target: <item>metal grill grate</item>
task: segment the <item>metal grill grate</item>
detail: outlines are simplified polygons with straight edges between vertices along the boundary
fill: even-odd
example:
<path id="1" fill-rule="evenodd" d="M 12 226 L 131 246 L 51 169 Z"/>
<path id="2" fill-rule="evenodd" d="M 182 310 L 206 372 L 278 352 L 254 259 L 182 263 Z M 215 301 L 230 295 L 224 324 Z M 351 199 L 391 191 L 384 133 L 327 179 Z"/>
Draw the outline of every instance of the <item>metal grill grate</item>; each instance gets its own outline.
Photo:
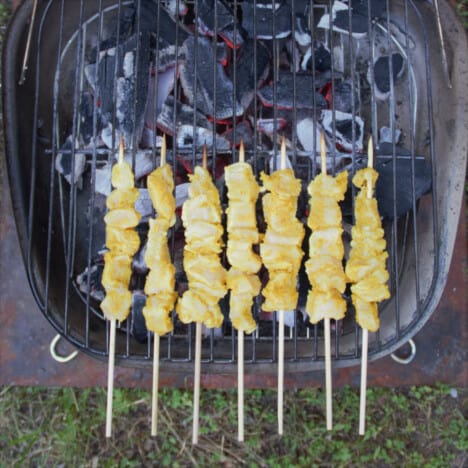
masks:
<path id="1" fill-rule="evenodd" d="M 115 61 L 112 98 L 110 149 L 99 141 L 104 88 L 93 87 L 88 122 L 83 117 L 82 93 L 90 90 L 90 73 L 99 82 L 100 67 L 89 68 L 112 45 L 117 52 L 125 37 L 129 11 L 134 11 L 133 29 L 142 38 L 145 4 L 154 4 L 156 31 L 152 37 L 156 65 L 162 54 L 161 21 L 165 21 L 170 7 L 180 11 L 183 2 L 75 1 L 50 0 L 39 6 L 33 26 L 29 68 L 18 101 L 28 102 L 25 123 L 31 142 L 26 165 L 28 204 L 25 258 L 32 289 L 43 313 L 64 336 L 85 352 L 104 357 L 107 353 L 108 330 L 97 301 L 90 296 L 91 278 L 85 279 L 86 293 L 81 290 L 76 278 L 86 269 L 92 269 L 103 246 L 103 196 L 95 192 L 101 173 L 117 152 L 119 109 L 117 85 L 119 62 Z M 383 2 L 386 14 L 379 18 L 367 18 L 366 30 L 362 37 L 321 27 L 318 22 L 336 6 L 336 2 L 304 2 L 289 0 L 290 12 L 304 4 L 305 17 L 313 39 L 332 52 L 329 72 L 319 71 L 312 52 L 309 74 L 313 82 L 311 115 L 323 128 L 315 85 L 328 74 L 320 96 L 327 95 L 329 112 L 328 159 L 332 171 L 355 170 L 365 163 L 365 147 L 360 147 L 358 117 L 364 121 L 364 142 L 371 134 L 378 143 L 380 128 L 389 127 L 388 145 L 378 145 L 377 161 L 389 167 L 391 185 L 386 187 L 390 208 L 384 227 L 389 252 L 392 298 L 380 307 L 382 329 L 371 337 L 369 355 L 377 357 L 388 353 L 412 334 L 431 312 L 434 287 L 439 278 L 439 231 L 436 186 L 433 182 L 430 194 L 418 200 L 417 191 L 418 163 L 429 163 L 435 183 L 437 162 L 434 141 L 430 52 L 427 27 L 428 7 L 412 1 Z M 271 55 L 269 76 L 260 84 L 254 65 L 254 98 L 249 110 L 253 142 L 246 155 L 257 173 L 267 169 L 279 149 L 280 118 L 285 112 L 278 103 L 288 39 L 278 37 L 279 19 L 273 14 L 272 39 L 254 41 L 252 62 L 257 63 L 259 50 L 265 43 Z M 293 51 L 286 61 L 292 80 L 288 154 L 296 174 L 305 186 L 316 175 L 318 148 L 312 135 L 312 147 L 304 148 L 296 129 L 301 115 L 299 80 L 304 52 Z M 310 326 L 299 310 L 294 312 L 294 326 L 286 330 L 285 357 L 290 362 L 319 369 L 323 359 L 321 326 Z M 276 322 L 263 319 L 259 300 L 253 309 L 260 326 L 245 343 L 246 362 L 254 364 L 273 362 L 277 354 Z M 352 365 L 360 357 L 360 337 L 351 306 L 345 320 L 335 325 L 332 347 L 337 365 Z M 235 362 L 236 336 L 227 319 L 221 331 L 209 331 L 203 343 L 203 360 L 214 365 Z M 193 357 L 194 327 L 180 324 L 174 314 L 175 332 L 161 340 L 161 359 L 170 363 L 189 362 Z M 151 335 L 143 344 L 132 335 L 133 320 L 121 324 L 117 338 L 117 357 L 134 365 L 151 360 Z M 170 24 L 175 40 L 175 56 L 179 56 L 183 38 L 189 31 L 196 44 L 205 36 L 195 27 L 201 6 L 197 2 L 186 4 L 187 13 Z M 395 62 L 389 60 L 389 98 L 381 101 L 370 62 L 397 52 L 404 60 L 402 76 L 394 77 Z M 351 133 L 349 150 L 340 145 L 338 88 L 345 79 L 351 88 Z M 182 167 L 195 166 L 201 155 L 195 144 L 182 149 L 174 137 L 170 143 L 168 157 L 177 175 Z M 158 151 L 156 133 L 150 134 L 152 144 L 139 149 L 139 138 L 134 131 L 126 143 L 134 168 L 143 154 L 157 167 Z M 233 31 L 233 49 L 226 50 L 232 67 L 233 97 L 237 94 L 236 50 L 243 13 L 241 0 L 229 3 L 238 20 Z M 398 163 L 403 160 L 409 172 L 405 189 L 410 195 L 410 210 L 398 217 L 397 199 L 400 185 Z M 72 185 L 56 169 L 56 160 L 62 156 L 70 160 L 72 180 L 81 158 L 85 163 L 81 182 Z M 221 149 L 209 148 L 210 161 L 236 162 L 237 148 Z M 226 4 L 212 1 L 214 18 L 212 48 L 220 41 L 219 11 Z M 181 245 L 176 226 L 171 238 L 172 252 L 181 279 Z M 212 139 L 223 124 L 235 133 L 243 119 L 230 117 L 221 124 L 215 114 Z M 269 109 L 258 97 L 259 89 L 271 82 L 273 105 Z M 178 76 L 181 67 L 174 67 L 174 103 L 186 94 Z M 140 50 L 145 42 L 137 40 L 131 78 L 138 82 Z M 267 117 L 274 120 L 270 139 L 257 129 L 260 121 Z M 141 103 L 137 94 L 128 107 L 135 122 Z M 253 35 L 260 24 L 258 3 L 253 1 Z M 216 65 L 207 71 L 214 76 L 214 110 L 218 108 Z M 144 275 L 134 274 L 131 287 L 136 290 L 143 288 Z M 195 53 L 193 73 L 194 77 L 204 65 Z M 290 38 L 296 34 L 296 18 L 292 12 Z M 347 9 L 348 28 L 354 27 L 352 10 Z M 205 90 L 195 85 L 193 101 Z M 305 196 L 298 215 L 306 217 Z M 84 145 L 84 132 L 91 132 L 91 141 Z M 157 90 L 161 74 L 155 73 L 154 85 Z M 346 218 L 348 233 L 352 220 L 350 212 Z M 174 111 L 173 128 L 181 116 Z M 367 11 L 374 2 L 361 2 Z M 271 2 L 271 11 L 284 2 Z M 66 146 L 67 138 L 81 143 Z M 140 236 L 145 237 L 145 227 L 140 225 Z M 141 189 L 146 185 L 144 176 L 139 182 Z M 398 145 L 398 129 L 403 133 Z M 212 163 L 214 177 L 218 166 Z M 158 91 L 151 98 L 157 103 Z"/>

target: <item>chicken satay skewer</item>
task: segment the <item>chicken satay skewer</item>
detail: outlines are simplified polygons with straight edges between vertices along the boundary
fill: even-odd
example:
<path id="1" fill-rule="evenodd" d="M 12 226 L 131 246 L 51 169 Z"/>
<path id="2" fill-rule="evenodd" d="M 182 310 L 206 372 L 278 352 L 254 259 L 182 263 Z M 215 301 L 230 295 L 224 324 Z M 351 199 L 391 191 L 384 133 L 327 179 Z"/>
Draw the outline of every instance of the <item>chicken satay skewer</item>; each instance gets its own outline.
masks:
<path id="1" fill-rule="evenodd" d="M 278 427 L 278 434 L 283 436 L 283 427 L 284 389 L 284 317 L 284 310 L 277 311 L 279 315 L 278 326 L 278 386 L 277 390 L 278 394 L 277 399 Z M 281 144 L 280 169 L 286 169 L 286 141 L 284 135 L 283 135 Z"/>
<path id="2" fill-rule="evenodd" d="M 195 358 L 194 381 L 194 391 L 193 414 L 192 444 L 194 445 L 198 444 L 199 426 L 199 415 L 200 393 L 201 362 L 201 352 L 202 330 L 202 323 L 199 321 L 196 322 L 195 349 Z M 207 167 L 207 149 L 205 144 L 203 148 L 202 166 L 205 170 Z"/>
<path id="3" fill-rule="evenodd" d="M 160 347 L 160 335 L 155 332 L 153 336 L 153 364 L 152 387 L 152 402 L 151 425 L 151 436 L 157 436 L 158 414 L 158 402 L 159 380 L 159 369 Z M 166 139 L 165 134 L 163 134 L 160 158 L 160 167 L 163 167 L 166 163 Z"/>
<path id="4" fill-rule="evenodd" d="M 326 405 L 326 424 L 327 430 L 331 430 L 333 425 L 332 389 L 331 353 L 330 332 L 330 317 L 324 317 L 324 334 L 325 368 Z M 327 171 L 326 162 L 326 147 L 324 133 L 321 131 L 320 139 L 321 161 L 321 170 L 324 175 Z"/>
<path id="5" fill-rule="evenodd" d="M 360 390 L 359 435 L 364 435 L 365 431 L 366 405 L 367 378 L 368 358 L 368 328 L 362 328 L 362 340 L 361 373 Z M 373 145 L 372 136 L 370 136 L 368 144 L 368 167 L 373 169 L 373 161 L 374 157 L 373 152 Z M 371 180 L 369 180 L 367 187 L 367 198 L 371 200 L 373 193 L 373 189 Z"/>
<path id="6" fill-rule="evenodd" d="M 113 401 L 114 374 L 115 362 L 115 352 L 116 330 L 116 319 L 112 318 L 110 321 L 110 331 L 108 357 L 108 371 L 107 394 L 106 419 L 106 425 L 105 434 L 106 438 L 110 438 L 112 433 L 112 423 Z M 119 149 L 119 153 L 118 164 L 123 164 L 124 158 L 124 144 L 123 137 L 121 137 Z"/>
<path id="7" fill-rule="evenodd" d="M 244 439 L 244 332 L 241 328 L 238 331 L 238 441 L 243 443 Z M 243 140 L 241 140 L 239 152 L 239 162 L 241 163 L 245 162 L 245 156 L 244 145 Z"/>

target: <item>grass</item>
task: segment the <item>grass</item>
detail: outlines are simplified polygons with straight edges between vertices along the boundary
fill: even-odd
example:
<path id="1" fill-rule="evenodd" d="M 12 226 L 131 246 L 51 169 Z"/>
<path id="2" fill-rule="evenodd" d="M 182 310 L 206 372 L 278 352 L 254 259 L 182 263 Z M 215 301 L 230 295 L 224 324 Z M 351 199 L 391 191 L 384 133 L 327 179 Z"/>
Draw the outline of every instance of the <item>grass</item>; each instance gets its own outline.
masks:
<path id="1" fill-rule="evenodd" d="M 346 388 L 335 391 L 334 430 L 328 434 L 324 428 L 324 394 L 316 388 L 286 393 L 285 437 L 279 438 L 276 432 L 276 392 L 270 391 L 250 390 L 246 392 L 246 442 L 240 445 L 236 440 L 237 416 L 235 391 L 207 390 L 202 391 L 199 447 L 191 446 L 192 392 L 175 389 L 162 389 L 160 396 L 159 437 L 152 439 L 149 435 L 150 394 L 142 390 L 115 389 L 114 406 L 114 437 L 108 441 L 104 440 L 105 391 L 99 388 L 85 389 L 64 388 L 60 389 L 5 387 L 0 390 L 0 466 L 91 466 L 256 466 L 260 467 L 301 466 L 354 466 L 463 467 L 467 462 L 468 438 L 464 413 L 468 392 L 461 389 L 457 391 L 441 384 L 431 387 L 416 387 L 406 390 L 368 389 L 368 427 L 364 438 L 357 436 L 358 394 L 354 389 Z"/>

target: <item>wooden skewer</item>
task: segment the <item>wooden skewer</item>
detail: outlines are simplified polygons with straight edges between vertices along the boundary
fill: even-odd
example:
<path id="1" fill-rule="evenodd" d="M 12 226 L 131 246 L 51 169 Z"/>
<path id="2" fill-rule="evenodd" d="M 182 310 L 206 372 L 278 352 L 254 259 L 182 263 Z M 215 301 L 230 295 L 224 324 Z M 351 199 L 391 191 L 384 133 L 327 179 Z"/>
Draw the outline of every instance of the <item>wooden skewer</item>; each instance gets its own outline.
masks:
<path id="1" fill-rule="evenodd" d="M 112 423 L 113 401 L 114 374 L 115 362 L 115 352 L 116 330 L 116 319 L 110 319 L 110 334 L 108 354 L 108 371 L 107 394 L 106 419 L 106 425 L 105 434 L 106 438 L 110 438 L 112 433 Z M 121 136 L 120 142 L 118 164 L 122 164 L 124 160 L 124 140 Z"/>
<path id="2" fill-rule="evenodd" d="M 330 320 L 327 316 L 324 320 L 324 334 L 325 368 L 326 405 L 326 426 L 327 430 L 331 430 L 333 425 L 332 389 L 332 377 L 330 331 Z M 321 131 L 320 139 L 321 161 L 321 170 L 324 175 L 327 171 L 326 160 L 326 146 L 324 133 Z"/>
<path id="3" fill-rule="evenodd" d="M 278 370 L 277 405 L 278 427 L 278 434 L 283 436 L 284 428 L 284 310 L 277 311 L 279 315 L 278 328 Z M 281 150 L 280 169 L 286 169 L 286 142 L 283 134 L 281 145 Z"/>
<path id="4" fill-rule="evenodd" d="M 365 435 L 366 403 L 367 378 L 368 358 L 368 330 L 364 328 L 362 330 L 362 346 L 361 369 L 360 394 L 359 430 L 359 435 Z M 370 136 L 368 144 L 368 167 L 372 169 L 374 156 L 373 151 L 373 145 L 372 136 Z M 372 182 L 369 178 L 367 186 L 367 197 L 372 199 L 373 191 Z"/>
<path id="5" fill-rule="evenodd" d="M 194 384 L 194 392 L 193 415 L 193 420 L 192 443 L 194 445 L 198 444 L 199 426 L 199 413 L 200 391 L 201 358 L 202 323 L 196 321 L 195 355 Z M 205 144 L 203 150 L 202 167 L 206 169 L 207 167 L 207 149 Z"/>
<path id="6" fill-rule="evenodd" d="M 152 387 L 152 401 L 151 424 L 151 436 L 157 436 L 158 414 L 158 403 L 159 381 L 159 368 L 160 346 L 160 336 L 156 333 L 154 333 L 153 354 L 153 364 Z M 166 163 L 166 139 L 165 134 L 163 134 L 162 141 L 160 159 L 160 167 L 163 167 Z"/>
<path id="7" fill-rule="evenodd" d="M 243 330 L 238 330 L 238 357 L 237 355 L 238 363 L 238 442 L 244 442 L 244 334 Z M 239 151 L 239 162 L 245 162 L 245 153 L 243 140 L 241 139 Z"/>

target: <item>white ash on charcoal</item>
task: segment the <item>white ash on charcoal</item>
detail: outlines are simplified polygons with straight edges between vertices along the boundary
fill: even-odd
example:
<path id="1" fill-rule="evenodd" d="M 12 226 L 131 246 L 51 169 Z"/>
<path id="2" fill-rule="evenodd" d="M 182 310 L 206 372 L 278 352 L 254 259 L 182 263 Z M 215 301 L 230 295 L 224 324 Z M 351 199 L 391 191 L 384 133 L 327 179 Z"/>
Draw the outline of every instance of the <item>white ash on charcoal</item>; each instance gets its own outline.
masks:
<path id="1" fill-rule="evenodd" d="M 275 118 L 261 118 L 257 120 L 257 131 L 267 136 L 272 140 L 273 140 L 275 134 L 284 130 L 288 123 L 286 119 L 281 117 Z"/>
<path id="2" fill-rule="evenodd" d="M 173 17 L 177 16 L 181 17 L 185 16 L 188 12 L 188 7 L 186 3 L 184 1 L 180 0 L 166 0 L 168 1 L 163 0 L 161 3 Z"/>
<path id="3" fill-rule="evenodd" d="M 350 0 L 349 2 L 335 1 L 333 2 L 331 14 L 327 13 L 322 16 L 317 26 L 318 28 L 329 29 L 339 33 L 347 34 L 351 33 L 354 38 L 358 39 L 366 37 L 369 31 L 369 12 L 367 0 L 357 0 L 359 1 Z M 371 19 L 379 18 L 386 14 L 386 0 L 371 0 L 371 6 L 370 15 Z"/>
<path id="4" fill-rule="evenodd" d="M 180 80 L 185 96 L 188 100 L 189 104 L 194 106 L 200 112 L 217 120 L 223 120 L 242 115 L 244 111 L 243 107 L 234 97 L 234 86 L 231 80 L 227 75 L 222 64 L 218 62 L 215 49 L 214 51 L 211 39 L 200 37 L 196 41 L 194 37 L 188 37 L 184 43 L 185 60 L 180 67 Z"/>
<path id="5" fill-rule="evenodd" d="M 301 64 L 301 69 L 303 70 L 323 72 L 330 70 L 331 66 L 331 54 L 329 49 L 321 42 L 315 39 L 312 46 L 309 46 L 303 56 Z"/>
<path id="6" fill-rule="evenodd" d="M 80 148 L 79 142 L 75 140 L 75 145 L 73 145 L 72 137 L 69 135 L 58 153 L 55 160 L 55 169 L 64 176 L 64 177 L 70 185 L 81 183 L 82 177 L 86 167 L 86 157 L 83 153 L 74 151 Z"/>
<path id="7" fill-rule="evenodd" d="M 265 86 L 258 91 L 258 95 L 262 103 L 266 107 L 273 107 L 274 103 L 279 109 L 323 109 L 328 106 L 323 96 L 314 90 L 322 84 L 317 81 L 317 77 L 307 73 L 300 73 L 280 72 L 278 75 L 278 80 L 275 88 L 272 83 Z M 294 89 L 294 80 L 296 92 L 295 101 L 292 90 Z"/>
<path id="8" fill-rule="evenodd" d="M 242 27 L 247 33 L 248 37 L 256 39 L 267 40 L 287 38 L 291 33 L 292 28 L 291 17 L 291 9 L 290 5 L 282 1 L 271 2 L 267 1 L 257 1 L 247 0 L 241 3 L 242 15 Z"/>
<path id="9" fill-rule="evenodd" d="M 376 99 L 383 101 L 387 100 L 389 98 L 391 90 L 391 81 L 395 85 L 399 79 L 403 76 L 405 69 L 405 60 L 400 53 L 393 53 L 390 60 L 390 55 L 383 55 L 377 58 L 374 63 L 373 66 L 369 65 L 369 69 L 367 75 L 367 81 L 372 86 L 372 77 L 375 85 L 374 87 Z"/>
<path id="10" fill-rule="evenodd" d="M 379 145 L 382 145 L 382 143 L 398 144 L 400 140 L 401 136 L 401 130 L 396 128 L 394 131 L 389 127 L 384 126 L 379 129 Z"/>
<path id="11" fill-rule="evenodd" d="M 233 81 L 235 75 L 235 86 L 236 98 L 244 109 L 248 108 L 255 96 L 255 90 L 261 85 L 268 75 L 270 67 L 271 56 L 268 48 L 261 42 L 247 39 L 237 52 L 236 60 L 231 61 L 227 69 L 228 74 Z"/>
<path id="12" fill-rule="evenodd" d="M 216 148 L 216 151 L 221 152 L 230 150 L 231 145 L 228 139 L 221 135 L 216 134 L 211 130 L 200 127 L 195 127 L 192 125 L 180 125 L 177 129 L 176 141 L 179 149 L 189 150 L 193 148 L 200 150 L 206 145 L 209 148 Z"/>
<path id="13" fill-rule="evenodd" d="M 239 48 L 243 43 L 243 38 L 240 32 L 240 28 L 235 13 L 229 3 L 223 0 L 198 0 L 196 9 L 197 19 L 197 25 L 200 32 L 205 35 L 212 37 L 217 33 L 228 45 L 231 48 Z"/>
<path id="14" fill-rule="evenodd" d="M 76 280 L 79 290 L 87 296 L 89 292 L 89 297 L 100 302 L 105 298 L 105 291 L 101 283 L 104 266 L 104 259 L 103 255 L 97 255 L 99 256 L 93 259 L 90 268 L 86 267 L 84 271 L 76 276 Z"/>
<path id="15" fill-rule="evenodd" d="M 297 123 L 296 131 L 297 137 L 303 149 L 314 154 L 319 152 L 320 148 L 320 135 L 321 129 L 316 120 L 310 117 L 305 118 L 300 120 Z"/>
<path id="16" fill-rule="evenodd" d="M 337 111 L 327 110 L 322 110 L 321 119 L 321 124 L 323 129 L 332 142 L 335 136 L 336 144 L 344 150 L 350 152 L 354 150 L 359 152 L 363 150 L 363 145 L 364 123 L 361 117 L 356 115 L 354 119 L 352 114 Z M 355 133 L 355 138 L 353 141 L 353 128 Z M 336 130 L 334 133 L 334 127 Z"/>

